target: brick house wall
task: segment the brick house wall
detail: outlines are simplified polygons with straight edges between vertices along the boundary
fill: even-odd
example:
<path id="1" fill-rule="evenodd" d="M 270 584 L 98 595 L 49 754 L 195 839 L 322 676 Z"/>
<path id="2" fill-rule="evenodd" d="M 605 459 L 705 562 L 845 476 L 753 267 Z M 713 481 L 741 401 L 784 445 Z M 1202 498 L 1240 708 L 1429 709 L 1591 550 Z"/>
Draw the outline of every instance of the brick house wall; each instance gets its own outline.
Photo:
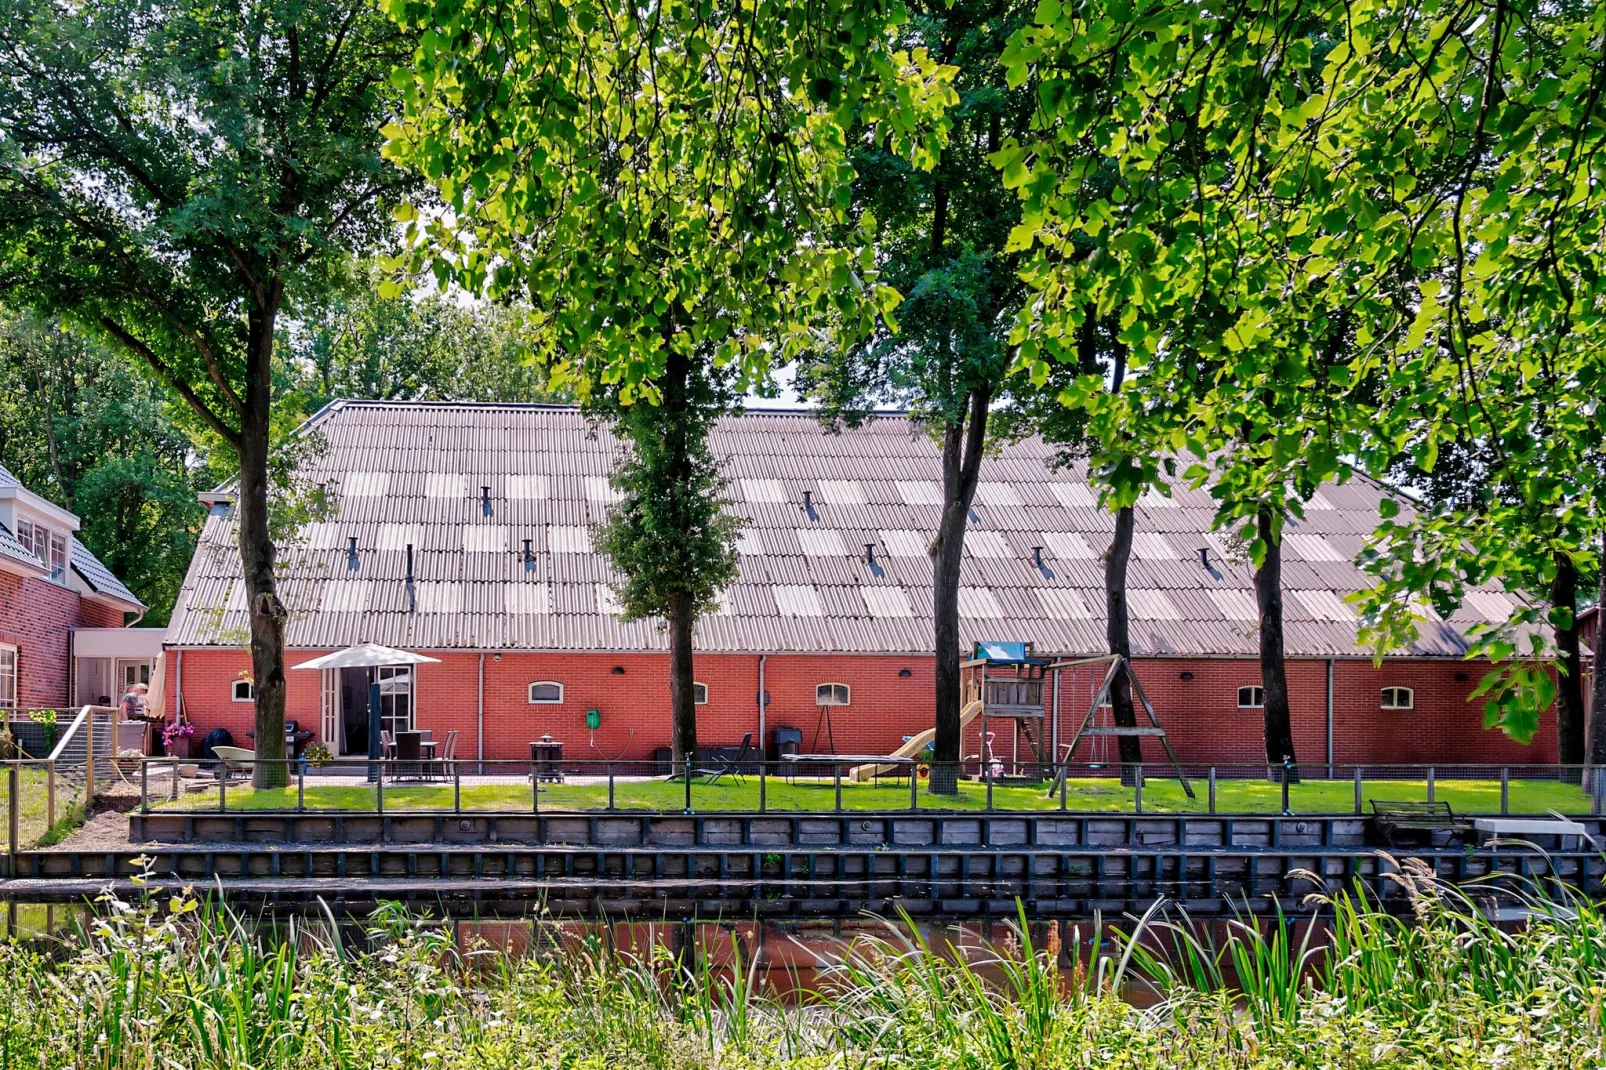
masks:
<path id="1" fill-rule="evenodd" d="M 570 760 L 627 760 L 645 758 L 670 739 L 667 657 L 661 654 L 546 654 L 484 654 L 485 758 L 527 758 L 527 742 L 545 733 L 564 741 Z M 1361 659 L 1333 663 L 1334 761 L 1338 764 L 1429 763 L 1553 763 L 1556 759 L 1554 719 L 1548 712 L 1535 742 L 1525 747 L 1482 727 L 1482 704 L 1466 701 L 1484 671 L 1478 663 L 1417 658 L 1386 662 L 1380 669 Z M 831 709 L 831 735 L 836 753 L 887 753 L 932 724 L 932 658 L 912 655 L 774 654 L 765 658 L 765 687 L 771 696 L 766 725 L 800 728 L 805 751 L 834 749 L 819 723 L 814 688 L 823 682 L 846 683 L 853 689 L 850 707 Z M 1264 761 L 1262 710 L 1237 708 L 1238 687 L 1259 683 L 1258 663 L 1251 659 L 1164 659 L 1140 660 L 1136 670 L 1182 760 L 1192 763 L 1256 763 Z M 253 705 L 230 700 L 232 684 L 250 665 L 244 650 L 192 649 L 168 652 L 167 683 L 170 710 L 182 692 L 183 708 L 200 733 L 226 726 L 240 743 L 252 726 Z M 476 718 L 481 655 L 448 651 L 416 672 L 416 724 L 442 739 L 448 729 L 460 731 L 459 757 L 477 757 Z M 733 744 L 757 728 L 759 655 L 709 654 L 696 657 L 696 679 L 709 685 L 708 704 L 699 708 L 699 740 L 706 745 Z M 1326 660 L 1294 660 L 1289 665 L 1297 753 L 1303 763 L 1326 761 Z M 292 666 L 326 651 L 295 651 L 289 657 L 287 716 L 318 732 L 320 672 L 297 672 Z M 1067 743 L 1085 714 L 1097 682 L 1091 669 L 1066 671 L 1061 678 L 1061 743 Z M 531 681 L 562 682 L 565 700 L 559 705 L 531 705 L 526 694 Z M 1416 707 L 1410 711 L 1382 710 L 1379 693 L 1384 686 L 1413 687 Z M 1009 723 L 994 721 L 996 752 L 1009 755 Z M 964 753 L 979 753 L 980 723 L 971 722 Z M 1145 761 L 1164 761 L 1157 741 L 1145 740 Z M 595 708 L 602 718 L 597 732 L 586 729 L 586 711 Z M 1115 754 L 1112 740 L 1103 752 L 1081 750 L 1079 760 Z"/>
<path id="2" fill-rule="evenodd" d="M 122 627 L 125 615 L 118 609 L 82 598 L 78 593 L 46 579 L 28 578 L 0 570 L 0 642 L 18 648 L 18 708 L 63 707 L 70 705 L 70 633 L 76 627 Z"/>

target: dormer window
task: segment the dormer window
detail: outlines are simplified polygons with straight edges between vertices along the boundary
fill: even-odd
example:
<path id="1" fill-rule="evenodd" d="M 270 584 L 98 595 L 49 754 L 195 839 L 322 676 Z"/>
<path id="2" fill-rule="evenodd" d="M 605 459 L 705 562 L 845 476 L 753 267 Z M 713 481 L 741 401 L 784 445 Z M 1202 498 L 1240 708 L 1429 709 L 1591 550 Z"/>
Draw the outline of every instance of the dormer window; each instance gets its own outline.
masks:
<path id="1" fill-rule="evenodd" d="M 37 556 L 42 556 L 37 547 L 37 540 L 36 531 L 43 531 L 36 528 L 31 521 L 24 519 L 19 519 L 16 525 L 16 539 L 25 549 Z"/>
<path id="2" fill-rule="evenodd" d="M 68 537 L 60 533 L 50 532 L 47 537 L 48 547 L 48 558 L 47 562 L 50 568 L 52 578 L 60 578 L 65 575 L 68 562 L 69 548 Z"/>

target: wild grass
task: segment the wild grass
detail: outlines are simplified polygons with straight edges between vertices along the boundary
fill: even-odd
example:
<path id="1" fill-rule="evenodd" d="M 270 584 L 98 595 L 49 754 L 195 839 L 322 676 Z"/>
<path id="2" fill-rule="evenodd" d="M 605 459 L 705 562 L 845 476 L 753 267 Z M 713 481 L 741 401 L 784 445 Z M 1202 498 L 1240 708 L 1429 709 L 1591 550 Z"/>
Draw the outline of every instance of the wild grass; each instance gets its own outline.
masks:
<path id="1" fill-rule="evenodd" d="M 490 784 L 467 779 L 455 797 L 451 783 L 386 783 L 383 797 L 386 810 L 446 810 L 528 812 L 535 806 L 528 780 L 513 778 Z M 377 800 L 371 785 L 321 785 L 313 775 L 299 797 L 295 786 L 258 790 L 243 782 L 226 789 L 229 810 L 295 809 L 299 803 L 309 810 L 373 810 Z M 1578 786 L 1551 781 L 1519 779 L 1509 783 L 1508 802 L 1510 813 L 1590 813 L 1590 799 Z M 836 794 L 832 781 L 770 779 L 765 786 L 765 808 L 777 811 L 824 811 L 836 808 Z M 616 809 L 678 812 L 685 807 L 685 785 L 680 780 L 617 780 L 613 800 Z M 1131 812 L 1136 804 L 1135 791 L 1114 778 L 1074 778 L 1067 784 L 1067 808 L 1080 811 Z M 1277 813 L 1282 807 L 1281 785 L 1265 780 L 1223 780 L 1218 783 L 1217 808 L 1222 812 Z M 694 779 L 691 796 L 694 810 L 757 810 L 760 789 L 754 776 L 739 782 L 728 776 L 716 784 Z M 1353 783 L 1309 779 L 1290 787 L 1290 804 L 1296 813 L 1350 813 L 1354 807 Z M 1495 780 L 1440 780 L 1434 795 L 1462 813 L 1498 813 L 1501 789 Z M 551 810 L 603 810 L 609 805 L 606 782 L 541 784 L 540 807 Z M 857 784 L 844 781 L 841 798 L 845 810 L 900 810 L 911 805 L 907 783 Z M 1203 812 L 1209 807 L 1204 782 L 1194 782 L 1196 798 L 1189 800 L 1175 781 L 1150 778 L 1143 791 L 1143 809 L 1154 812 Z M 1039 786 L 994 785 L 994 807 L 1009 810 L 1053 810 L 1060 804 Z M 919 790 L 915 802 L 927 809 L 982 810 L 987 804 L 986 785 L 965 781 L 956 796 L 936 797 Z M 1424 781 L 1368 780 L 1363 785 L 1363 800 L 1423 800 L 1427 795 Z M 216 789 L 172 799 L 152 798 L 153 807 L 165 809 L 217 808 L 219 800 Z"/>
<path id="2" fill-rule="evenodd" d="M 1603 1064 L 1606 916 L 1590 901 L 1525 896 L 1530 922 L 1513 928 L 1489 922 L 1470 900 L 1421 876 L 1407 876 L 1416 912 L 1409 918 L 1389 916 L 1361 897 L 1328 901 L 1326 937 L 1289 918 L 1206 927 L 1161 903 L 1127 924 L 1125 937 L 1091 922 L 1057 951 L 1033 945 L 1025 924 L 1000 945 L 957 955 L 941 931 L 889 924 L 885 935 L 845 945 L 810 998 L 781 1000 L 766 987 L 758 959 L 734 941 L 722 964 L 613 949 L 599 936 L 571 937 L 553 953 L 513 957 L 489 948 L 459 947 L 449 929 L 420 924 L 398 906 L 378 912 L 362 949 L 347 946 L 336 927 L 298 922 L 272 933 L 184 894 L 156 896 L 163 909 L 106 900 L 95 923 L 56 949 L 13 943 L 0 946 L 0 1067 L 189 1068 L 391 1067 L 740 1068 L 934 1068 L 1211 1067 L 1593 1067 Z"/>

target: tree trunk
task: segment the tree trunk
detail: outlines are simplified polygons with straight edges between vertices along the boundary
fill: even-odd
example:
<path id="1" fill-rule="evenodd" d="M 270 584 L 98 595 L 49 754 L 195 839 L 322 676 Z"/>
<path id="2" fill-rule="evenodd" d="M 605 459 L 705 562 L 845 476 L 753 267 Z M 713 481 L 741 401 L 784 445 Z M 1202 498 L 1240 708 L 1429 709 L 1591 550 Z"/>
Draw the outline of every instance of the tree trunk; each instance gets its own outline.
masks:
<path id="1" fill-rule="evenodd" d="M 284 633 L 287 614 L 277 594 L 275 568 L 276 550 L 271 539 L 269 521 L 269 470 L 271 383 L 270 370 L 276 314 L 252 312 L 250 316 L 248 357 L 239 454 L 240 472 L 237 506 L 240 552 L 248 601 L 255 710 L 255 751 L 260 761 L 253 766 L 253 784 L 259 788 L 280 787 L 288 782 L 284 733 L 286 686 L 284 659 Z"/>
<path id="2" fill-rule="evenodd" d="M 1606 528 L 1602 529 L 1601 550 L 1595 630 L 1593 637 L 1593 676 L 1592 697 L 1587 730 L 1588 752 L 1587 760 L 1592 769 L 1591 789 L 1598 797 L 1606 793 L 1606 785 L 1599 781 L 1602 767 L 1606 767 L 1606 663 L 1602 650 L 1606 645 Z"/>
<path id="3" fill-rule="evenodd" d="M 1254 578 L 1259 616 L 1259 649 L 1263 690 L 1265 746 L 1268 763 L 1281 766 L 1285 761 L 1292 764 L 1295 760 L 1291 721 L 1291 708 L 1286 675 L 1280 541 L 1276 535 L 1271 510 L 1262 506 L 1257 515 L 1258 533 L 1266 547 L 1265 558 Z M 1297 768 L 1290 775 L 1297 777 Z"/>
<path id="4" fill-rule="evenodd" d="M 678 772 L 687 756 L 695 760 L 698 748 L 693 663 L 693 627 L 695 619 L 691 600 L 688 596 L 676 594 L 669 601 L 668 626 L 670 652 L 670 687 L 673 727 L 672 753 Z"/>
<path id="5" fill-rule="evenodd" d="M 934 794 L 955 794 L 962 748 L 961 712 L 963 703 L 959 640 L 959 604 L 965 528 L 979 477 L 990 397 L 982 390 L 973 390 L 968 399 L 968 419 L 947 426 L 943 443 L 944 506 L 932 552 L 934 574 L 933 603 L 935 668 L 934 681 L 935 731 L 929 791 Z"/>
<path id="6" fill-rule="evenodd" d="M 1131 655 L 1129 610 L 1127 596 L 1127 574 L 1135 527 L 1135 511 L 1130 505 L 1118 509 L 1112 540 L 1105 561 L 1106 609 L 1106 633 L 1109 653 L 1125 659 L 1129 667 Z M 1116 725 L 1123 727 L 1137 727 L 1137 722 L 1130 679 L 1125 672 L 1118 672 L 1112 681 L 1109 697 Z M 1128 768 L 1142 762 L 1141 739 L 1123 735 L 1118 741 L 1123 782 L 1132 776 Z"/>
<path id="7" fill-rule="evenodd" d="M 1556 572 L 1549 591 L 1549 600 L 1553 608 L 1564 607 L 1570 611 L 1566 627 L 1554 626 L 1554 639 L 1558 652 L 1557 711 L 1558 761 L 1565 766 L 1583 765 L 1585 759 L 1585 731 L 1582 680 L 1582 657 L 1576 616 L 1578 577 L 1577 566 L 1569 555 L 1560 552 L 1556 557 Z M 1577 773 L 1567 773 L 1565 778 L 1577 782 Z"/>

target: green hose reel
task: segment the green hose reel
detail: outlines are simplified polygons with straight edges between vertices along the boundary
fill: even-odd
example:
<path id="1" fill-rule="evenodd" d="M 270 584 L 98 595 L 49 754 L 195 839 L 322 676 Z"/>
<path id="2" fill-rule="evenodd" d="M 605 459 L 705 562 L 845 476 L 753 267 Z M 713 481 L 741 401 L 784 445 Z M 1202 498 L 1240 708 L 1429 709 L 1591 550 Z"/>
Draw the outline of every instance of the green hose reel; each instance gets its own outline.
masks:
<path id="1" fill-rule="evenodd" d="M 586 711 L 586 725 L 588 729 L 594 731 L 601 727 L 601 717 L 598 709 L 593 708 Z"/>

